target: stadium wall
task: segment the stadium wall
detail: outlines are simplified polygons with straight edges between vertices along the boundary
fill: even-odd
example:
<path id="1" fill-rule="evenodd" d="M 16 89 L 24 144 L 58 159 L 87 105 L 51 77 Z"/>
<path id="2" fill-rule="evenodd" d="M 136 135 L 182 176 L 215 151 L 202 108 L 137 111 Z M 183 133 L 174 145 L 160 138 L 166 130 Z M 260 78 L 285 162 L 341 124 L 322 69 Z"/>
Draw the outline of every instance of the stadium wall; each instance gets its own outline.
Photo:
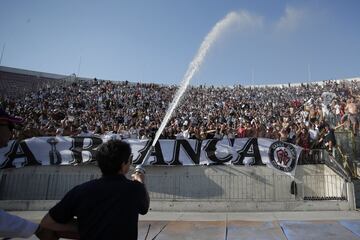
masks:
<path id="1" fill-rule="evenodd" d="M 352 182 L 346 182 L 325 165 L 319 164 L 315 165 L 301 165 L 297 167 L 295 178 L 277 172 L 264 166 L 254 166 L 250 167 L 238 166 L 155 166 L 147 167 L 147 184 L 151 199 L 151 210 L 158 211 L 204 211 L 208 212 L 227 211 L 303 211 L 312 210 L 351 210 L 355 208 L 354 188 Z M 8 210 L 47 210 L 63 197 L 66 192 L 76 185 L 101 176 L 97 166 L 87 165 L 85 166 L 31 166 L 18 169 L 5 169 L 0 172 L 0 208 Z"/>
<path id="2" fill-rule="evenodd" d="M 33 76 L 39 78 L 62 79 L 69 77 L 71 75 L 56 74 L 30 70 L 15 68 L 4 66 L 0 66 L 0 73 L 3 72 L 7 72 L 16 74 L 23 75 Z M 242 87 L 249 88 L 253 87 L 262 88 L 269 88 L 274 87 L 285 88 L 290 86 L 294 87 L 295 86 L 300 86 L 307 83 L 312 84 L 323 85 L 325 81 L 330 81 L 328 80 L 334 81 L 338 83 L 340 83 L 343 81 L 355 81 L 360 82 L 360 77 L 350 77 L 352 78 L 335 79 L 331 79 L 321 81 L 317 81 L 300 83 L 285 83 L 281 84 L 251 85 L 245 85 Z M 86 81 L 93 80 L 93 78 L 84 77 L 76 76 L 77 79 Z M 104 80 L 100 78 L 99 78 L 99 80 Z M 110 81 L 115 81 L 113 80 L 107 80 Z"/>

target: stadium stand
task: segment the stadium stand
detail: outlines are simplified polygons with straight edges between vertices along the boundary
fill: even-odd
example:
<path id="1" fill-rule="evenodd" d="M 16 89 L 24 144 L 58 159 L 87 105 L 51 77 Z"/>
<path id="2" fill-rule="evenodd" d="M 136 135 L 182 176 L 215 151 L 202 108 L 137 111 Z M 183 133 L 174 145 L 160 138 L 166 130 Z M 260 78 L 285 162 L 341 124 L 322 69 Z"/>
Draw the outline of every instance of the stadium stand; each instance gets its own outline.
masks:
<path id="1" fill-rule="evenodd" d="M 328 209 L 352 209 L 352 187 L 346 174 L 350 172 L 352 176 L 357 176 L 356 168 L 352 167 L 360 155 L 351 153 L 358 148 L 344 144 L 350 141 L 356 143 L 359 137 L 355 137 L 356 132 L 352 132 L 346 114 L 347 99 L 354 98 L 355 104 L 359 104 L 360 82 L 358 78 L 317 82 L 307 84 L 297 84 L 269 86 L 234 86 L 230 87 L 200 86 L 191 86 L 162 135 L 163 139 L 256 137 L 277 139 L 297 144 L 311 151 L 301 159 L 297 174 L 302 181 L 294 189 L 291 177 L 274 174 L 272 170 L 261 168 L 242 168 L 239 173 L 237 166 L 209 166 L 205 172 L 202 168 L 181 167 L 165 168 L 148 167 L 148 182 L 154 209 L 189 209 L 188 203 L 181 200 L 190 198 L 199 201 L 193 203 L 192 210 L 213 209 L 212 204 L 221 204 L 215 208 L 222 211 L 255 209 L 271 210 L 275 207 L 279 210 L 308 210 L 311 204 L 316 209 L 322 209 L 324 205 L 322 201 L 327 201 Z M 20 116 L 25 119 L 25 127 L 16 131 L 14 138 L 23 139 L 35 136 L 92 136 L 118 133 L 124 138 L 150 139 L 156 131 L 176 90 L 176 86 L 134 83 L 123 81 L 110 81 L 80 78 L 73 75 L 67 76 L 0 67 L 1 97 L 1 106 L 12 115 Z M 13 173 L 11 169 L 3 170 L 1 193 L 3 204 L 10 203 L 10 209 L 22 209 L 14 205 L 13 200 L 33 199 L 56 200 L 61 194 L 80 182 L 97 177 L 98 173 L 91 166 L 83 168 L 56 166 L 35 166 L 19 169 Z M 333 128 L 342 151 L 324 151 L 326 141 L 318 143 L 325 125 L 329 125 Z M 15 192 L 10 189 L 29 189 L 29 178 L 44 185 L 32 184 L 37 190 Z M 247 182 L 251 185 L 228 185 L 229 182 Z M 46 206 L 39 206 L 32 209 L 46 209 Z M 170 185 L 159 185 L 159 178 L 163 182 Z M 348 170 L 344 174 L 333 170 Z M 327 161 L 336 166 L 321 164 Z M 355 182 L 355 193 L 360 185 Z M 331 162 L 333 155 L 339 161 Z M 237 204 L 241 200 L 249 205 Z M 60 171 L 56 178 L 53 172 Z M 195 187 L 193 181 L 200 182 Z M 60 195 L 47 195 L 53 192 Z M 311 163 L 321 163 L 314 165 L 305 165 Z M 338 164 L 344 164 L 339 169 Z M 42 191 L 47 191 L 46 197 Z M 17 179 L 16 185 L 13 179 Z"/>
<path id="2" fill-rule="evenodd" d="M 193 86 L 189 88 L 187 94 L 166 128 L 161 138 L 187 138 L 264 137 L 285 140 L 299 145 L 306 148 L 317 147 L 316 141 L 325 124 L 330 124 L 332 128 L 350 129 L 350 122 L 347 118 L 346 107 L 350 98 L 354 96 L 355 104 L 359 105 L 360 87 L 360 80 L 355 78 L 338 81 L 326 81 L 307 84 L 252 86 L 215 87 Z M 26 137 L 57 134 L 78 135 L 84 130 L 91 134 L 99 134 L 114 133 L 122 134 L 124 138 L 151 138 L 155 133 L 176 90 L 176 86 L 166 86 L 154 84 L 145 84 L 77 78 L 73 76 L 57 75 L 0 67 L 1 103 L 4 108 L 12 114 L 20 116 L 26 120 L 25 135 L 19 133 L 18 137 Z M 31 133 L 30 128 L 35 128 L 41 131 L 36 133 Z"/>

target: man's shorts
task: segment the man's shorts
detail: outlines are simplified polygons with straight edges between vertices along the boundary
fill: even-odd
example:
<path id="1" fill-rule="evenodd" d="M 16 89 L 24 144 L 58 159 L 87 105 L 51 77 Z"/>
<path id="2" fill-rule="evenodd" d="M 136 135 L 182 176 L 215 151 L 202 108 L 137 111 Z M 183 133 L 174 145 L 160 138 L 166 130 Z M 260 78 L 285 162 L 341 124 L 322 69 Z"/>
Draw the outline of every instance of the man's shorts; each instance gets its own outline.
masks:
<path id="1" fill-rule="evenodd" d="M 349 114 L 349 119 L 352 124 L 357 124 L 358 123 L 358 119 L 356 114 Z"/>

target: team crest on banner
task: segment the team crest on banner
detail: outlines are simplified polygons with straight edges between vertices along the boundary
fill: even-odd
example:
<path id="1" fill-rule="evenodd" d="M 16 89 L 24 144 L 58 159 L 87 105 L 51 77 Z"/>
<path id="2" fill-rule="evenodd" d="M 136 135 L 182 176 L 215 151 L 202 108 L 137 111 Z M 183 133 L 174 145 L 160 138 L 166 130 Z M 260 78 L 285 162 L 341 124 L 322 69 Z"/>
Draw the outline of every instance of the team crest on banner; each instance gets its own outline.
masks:
<path id="1" fill-rule="evenodd" d="M 269 150 L 269 157 L 271 165 L 275 168 L 283 172 L 288 173 L 292 172 L 294 169 L 296 165 L 297 159 L 297 152 L 295 148 L 295 147 L 290 144 L 285 142 L 278 141 L 271 144 Z"/>

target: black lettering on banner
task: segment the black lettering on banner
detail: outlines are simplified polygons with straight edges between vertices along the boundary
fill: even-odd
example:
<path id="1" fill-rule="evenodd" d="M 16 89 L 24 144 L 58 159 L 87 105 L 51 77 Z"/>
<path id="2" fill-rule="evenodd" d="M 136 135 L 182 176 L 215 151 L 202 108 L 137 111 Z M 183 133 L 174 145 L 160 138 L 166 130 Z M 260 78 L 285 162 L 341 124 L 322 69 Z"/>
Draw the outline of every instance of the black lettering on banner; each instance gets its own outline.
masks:
<path id="1" fill-rule="evenodd" d="M 204 150 L 206 153 L 207 158 L 213 162 L 217 164 L 221 164 L 230 161 L 233 157 L 234 156 L 230 154 L 222 158 L 217 158 L 216 153 L 215 155 L 216 150 L 216 146 L 220 139 L 212 139 L 208 141 L 208 142 L 204 148 Z"/>
<path id="2" fill-rule="evenodd" d="M 157 141 L 155 145 L 155 151 L 150 155 L 153 156 L 154 156 L 156 160 L 150 164 L 154 165 L 166 165 L 168 164 L 164 161 L 164 157 L 163 157 L 161 145 L 159 141 Z M 152 141 L 151 142 L 152 144 Z"/>
<path id="3" fill-rule="evenodd" d="M 181 165 L 183 164 L 179 161 L 180 149 L 182 146 L 185 152 L 193 162 L 194 164 L 198 165 L 200 161 L 201 147 L 201 145 L 202 141 L 197 140 L 195 144 L 195 150 L 193 149 L 188 141 L 184 139 L 178 139 L 180 140 L 175 140 L 175 142 L 173 152 L 173 158 L 170 163 L 170 165 Z"/>
<path id="4" fill-rule="evenodd" d="M 261 156 L 258 145 L 257 138 L 249 138 L 243 148 L 237 151 L 238 155 L 239 154 L 237 158 L 233 163 L 235 165 L 244 165 L 243 160 L 244 162 L 245 157 L 250 157 L 254 158 L 255 161 L 253 165 L 266 165 L 262 163 Z"/>
<path id="5" fill-rule="evenodd" d="M 53 138 L 49 138 L 47 141 L 48 145 L 49 143 L 51 147 L 51 151 L 50 149 L 49 154 L 50 165 L 60 165 L 62 161 L 62 158 L 60 152 L 57 150 L 56 145 L 58 142 L 58 141 L 54 136 Z"/>
<path id="6" fill-rule="evenodd" d="M 229 138 L 228 141 L 229 141 L 229 145 L 232 147 L 234 147 L 235 139 L 236 138 Z"/>
<path id="7" fill-rule="evenodd" d="M 181 157 L 190 164 L 199 165 L 201 157 L 205 157 L 204 161 L 210 164 L 222 164 L 229 163 L 237 165 L 244 165 L 244 160 L 248 165 L 247 160 L 251 161 L 250 165 L 263 165 L 259 147 L 257 138 L 250 138 L 233 142 L 232 139 L 223 140 L 215 139 L 206 140 L 205 148 L 201 148 L 203 141 L 199 140 L 190 140 L 196 142 L 191 142 L 185 139 L 171 140 L 161 140 L 156 143 L 154 149 L 151 153 L 152 159 L 145 164 L 150 165 L 182 165 L 184 161 Z M 21 167 L 27 165 L 41 165 L 41 159 L 36 159 L 35 156 L 48 156 L 51 165 L 56 164 L 73 164 L 84 163 L 84 161 L 93 162 L 96 150 L 104 141 L 98 137 L 77 137 L 71 138 L 71 145 L 70 149 L 73 159 L 68 163 L 68 151 L 62 152 L 64 145 L 57 142 L 60 139 L 53 137 L 46 137 L 43 145 L 32 144 L 32 140 L 22 141 L 11 141 L 7 147 L 1 148 L 0 155 L 0 168 L 6 168 Z M 275 142 L 270 147 L 269 152 L 269 156 L 275 168 L 283 167 L 282 171 L 287 171 L 291 172 L 297 161 L 296 149 L 287 143 Z M 133 160 L 133 164 L 141 164 L 152 144 L 152 140 L 137 142 L 134 140 L 128 142 L 136 145 L 137 158 Z M 68 150 L 69 142 L 70 138 L 66 138 L 66 150 Z M 321 158 L 321 156 L 314 154 L 314 158 Z M 162 148 L 167 151 L 162 153 Z M 165 153 L 168 159 L 164 159 Z M 63 163 L 61 158 L 66 159 Z M 34 150 L 29 148 L 34 146 Z M 222 154 L 216 153 L 217 152 L 222 152 Z M 235 157 L 235 149 L 237 153 Z"/>
<path id="8" fill-rule="evenodd" d="M 88 162 L 94 161 L 93 156 L 95 156 L 96 150 L 93 149 L 95 149 L 100 145 L 103 143 L 102 139 L 97 137 L 74 137 L 73 140 L 72 146 L 70 149 L 73 153 L 73 162 L 70 162 L 70 164 L 82 163 L 83 161 L 82 156 L 82 152 L 89 152 L 89 154 L 90 158 Z M 85 139 L 89 139 L 91 144 L 88 147 L 84 148 L 84 145 Z"/>
<path id="9" fill-rule="evenodd" d="M 147 141 L 144 148 L 138 151 L 138 153 L 139 153 L 137 158 L 136 159 L 134 158 L 132 162 L 133 165 L 137 165 L 141 164 L 146 154 L 149 150 L 151 146 L 152 142 L 153 141 Z M 130 144 L 129 141 L 128 143 Z"/>
<path id="10" fill-rule="evenodd" d="M 156 158 L 155 162 L 152 162 L 151 165 L 167 165 L 167 163 L 165 163 L 164 158 L 162 153 L 162 149 L 159 141 L 157 141 L 155 145 L 154 149 L 150 156 L 152 156 Z M 134 161 L 133 159 L 133 164 L 137 165 L 142 163 L 144 159 L 152 144 L 152 140 L 148 140 L 150 141 L 147 141 L 145 148 L 139 151 L 139 155 Z M 151 163 L 147 162 L 147 166 L 148 165 Z"/>
<path id="11" fill-rule="evenodd" d="M 5 153 L 6 159 L 1 168 L 11 168 L 15 167 L 14 163 L 16 159 L 24 159 L 24 160 L 21 164 L 22 167 L 28 165 L 41 165 L 35 158 L 34 156 L 27 145 L 25 141 L 21 140 L 23 141 L 14 141 L 9 152 L 6 155 Z"/>
<path id="12" fill-rule="evenodd" d="M 0 148 L 1 152 L 1 160 L 0 169 L 5 168 L 14 167 L 11 164 L 11 160 L 9 156 L 10 155 L 11 155 L 14 150 L 15 144 L 19 144 L 18 143 L 17 141 L 14 141 L 12 142 L 6 146 L 2 148 Z M 15 152 L 16 154 L 16 149 Z"/>

